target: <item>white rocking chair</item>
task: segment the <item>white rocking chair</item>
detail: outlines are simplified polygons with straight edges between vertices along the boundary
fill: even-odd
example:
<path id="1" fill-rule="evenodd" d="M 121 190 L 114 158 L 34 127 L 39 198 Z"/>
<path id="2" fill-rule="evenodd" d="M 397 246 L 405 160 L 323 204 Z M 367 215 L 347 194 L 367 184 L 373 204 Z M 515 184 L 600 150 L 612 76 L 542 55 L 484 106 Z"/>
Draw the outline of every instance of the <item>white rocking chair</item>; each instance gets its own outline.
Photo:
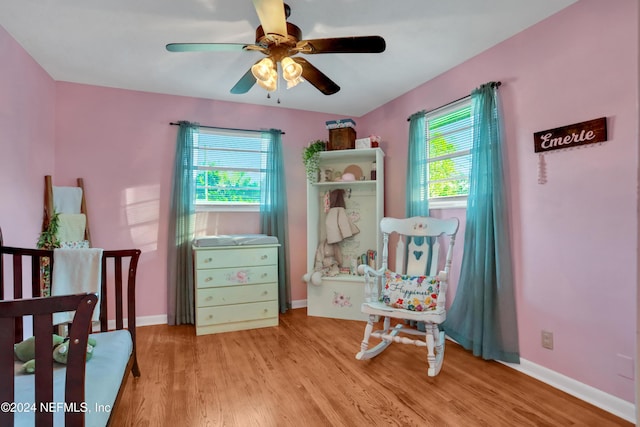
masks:
<path id="1" fill-rule="evenodd" d="M 361 307 L 361 311 L 369 316 L 360 350 L 355 357 L 359 360 L 370 359 L 380 354 L 393 342 L 415 345 L 419 347 L 427 347 L 428 376 L 438 375 L 442 366 L 445 347 L 444 331 L 439 331 L 438 325 L 446 319 L 445 299 L 453 248 L 459 225 L 458 218 L 438 219 L 430 217 L 416 217 L 400 219 L 386 217 L 381 220 L 380 227 L 383 237 L 382 265 L 379 271 L 365 265 L 359 266 L 359 272 L 365 274 L 365 301 Z M 450 236 L 443 270 L 436 275 L 440 245 L 438 237 L 442 235 Z M 395 269 L 388 269 L 389 239 L 391 234 L 398 234 L 398 241 L 396 246 Z M 424 323 L 424 332 L 408 325 L 411 321 Z M 383 320 L 383 329 L 374 331 L 374 325 L 381 316 Z M 369 348 L 369 340 L 372 336 L 381 340 L 375 347 Z M 391 318 L 405 321 L 391 327 Z M 426 274 L 427 265 L 430 253 L 432 257 L 430 271 Z M 399 333 L 420 336 L 418 340 L 403 336 Z M 433 242 L 430 248 L 427 237 L 433 237 Z"/>

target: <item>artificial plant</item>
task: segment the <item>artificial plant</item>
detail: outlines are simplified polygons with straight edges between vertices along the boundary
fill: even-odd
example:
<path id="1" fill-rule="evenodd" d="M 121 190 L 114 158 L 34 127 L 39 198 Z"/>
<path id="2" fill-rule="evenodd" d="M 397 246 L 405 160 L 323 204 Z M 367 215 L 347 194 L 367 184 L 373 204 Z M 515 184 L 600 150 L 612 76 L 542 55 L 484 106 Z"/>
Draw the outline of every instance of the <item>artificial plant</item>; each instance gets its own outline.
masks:
<path id="1" fill-rule="evenodd" d="M 54 212 L 51 217 L 47 226 L 41 233 L 37 242 L 37 248 L 44 249 L 52 249 L 60 247 L 60 244 L 57 238 L 57 236 L 59 225 L 59 213 Z"/>
<path id="2" fill-rule="evenodd" d="M 59 225 L 59 213 L 54 212 L 51 217 L 48 223 L 41 233 L 36 244 L 37 248 L 52 250 L 61 246 L 57 236 Z M 51 282 L 51 261 L 47 256 L 40 259 L 40 268 L 41 272 L 40 285 L 41 296 L 50 296 Z"/>
<path id="3" fill-rule="evenodd" d="M 310 183 L 315 183 L 318 179 L 318 175 L 320 160 L 320 152 L 325 151 L 326 147 L 326 141 L 321 140 L 317 140 L 313 142 L 303 149 L 302 156 L 303 162 L 305 166 L 306 176 Z"/>

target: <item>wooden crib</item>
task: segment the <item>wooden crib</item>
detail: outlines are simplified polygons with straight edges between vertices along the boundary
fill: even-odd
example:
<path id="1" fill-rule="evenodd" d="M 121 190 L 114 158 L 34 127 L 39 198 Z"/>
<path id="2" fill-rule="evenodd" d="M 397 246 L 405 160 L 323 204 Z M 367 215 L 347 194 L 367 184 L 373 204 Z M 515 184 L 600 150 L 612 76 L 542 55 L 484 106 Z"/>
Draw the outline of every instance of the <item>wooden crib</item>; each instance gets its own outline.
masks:
<path id="1" fill-rule="evenodd" d="M 33 425 L 42 426 L 61 425 L 63 419 L 66 426 L 108 425 L 121 397 L 129 372 L 136 377 L 140 376 L 136 352 L 135 282 L 140 249 L 103 250 L 99 305 L 100 315 L 98 330 L 90 336 L 98 341 L 91 360 L 85 363 L 83 350 L 74 356 L 70 353 L 67 365 L 52 364 L 51 335 L 54 331 L 52 313 L 76 310 L 76 316 L 70 328 L 70 340 L 85 350 L 90 328 L 92 310 L 87 314 L 77 306 L 98 300 L 95 295 L 40 297 L 41 260 L 48 257 L 52 268 L 54 260 L 54 250 L 20 248 L 4 246 L 0 229 L 0 332 L 0 377 L 5 385 L 10 374 L 14 379 L 14 387 L 3 389 L 0 400 L 14 406 L 15 411 L 0 414 L 0 425 Z M 25 339 L 24 331 L 28 330 L 23 318 L 33 314 L 34 322 L 33 335 L 50 336 L 43 341 L 50 346 L 42 345 L 36 348 L 36 376 L 17 373 L 12 345 Z M 109 313 L 116 317 L 111 325 L 108 319 Z M 11 342 L 11 352 L 4 348 Z M 48 402 L 42 408 L 38 402 Z M 33 407 L 24 406 L 28 401 Z"/>

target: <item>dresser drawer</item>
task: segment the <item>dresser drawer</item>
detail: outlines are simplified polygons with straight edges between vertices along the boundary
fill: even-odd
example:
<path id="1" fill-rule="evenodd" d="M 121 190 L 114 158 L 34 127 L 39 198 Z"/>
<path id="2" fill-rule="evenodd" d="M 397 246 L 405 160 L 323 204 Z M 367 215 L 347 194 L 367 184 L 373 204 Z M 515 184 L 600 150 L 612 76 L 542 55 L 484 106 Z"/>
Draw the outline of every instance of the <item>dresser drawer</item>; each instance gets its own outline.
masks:
<path id="1" fill-rule="evenodd" d="M 197 306 L 202 307 L 223 305 L 236 304 L 244 304 L 248 302 L 258 302 L 276 300 L 278 299 L 276 282 L 267 284 L 251 285 L 242 285 L 227 287 L 219 287 L 200 289 L 197 290 Z"/>
<path id="2" fill-rule="evenodd" d="M 248 265 L 273 265 L 277 264 L 277 247 L 252 247 L 254 248 L 228 249 L 217 249 L 199 250 L 195 251 L 195 261 L 196 269 L 200 269 L 226 267 L 240 267 Z"/>
<path id="3" fill-rule="evenodd" d="M 196 310 L 197 325 L 200 326 L 238 322 L 278 317 L 278 301 L 268 301 L 266 302 L 259 302 L 236 305 L 232 305 L 200 308 L 199 306 Z"/>
<path id="4" fill-rule="evenodd" d="M 242 267 L 224 268 L 200 270 L 196 270 L 196 288 L 207 288 L 221 286 L 240 285 L 275 282 L 278 282 L 278 273 L 277 266 L 273 265 L 272 266 Z"/>

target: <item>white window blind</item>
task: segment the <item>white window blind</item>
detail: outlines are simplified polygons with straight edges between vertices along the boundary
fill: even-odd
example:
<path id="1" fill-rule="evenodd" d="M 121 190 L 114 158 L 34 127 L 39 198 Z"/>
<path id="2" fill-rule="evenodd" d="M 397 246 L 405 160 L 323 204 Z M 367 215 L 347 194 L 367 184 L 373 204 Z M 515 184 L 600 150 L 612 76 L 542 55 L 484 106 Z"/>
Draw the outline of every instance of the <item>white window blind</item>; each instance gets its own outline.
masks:
<path id="1" fill-rule="evenodd" d="M 471 165 L 471 150 L 473 139 L 473 115 L 471 109 L 471 99 L 468 97 L 426 114 L 426 139 L 428 170 L 428 196 L 430 200 L 460 199 L 467 196 L 469 191 L 469 180 Z"/>
<path id="2" fill-rule="evenodd" d="M 196 206 L 257 206 L 260 202 L 262 174 L 266 166 L 266 141 L 262 140 L 260 132 L 241 131 L 221 129 L 200 128 L 199 133 L 195 136 L 193 149 Z"/>

